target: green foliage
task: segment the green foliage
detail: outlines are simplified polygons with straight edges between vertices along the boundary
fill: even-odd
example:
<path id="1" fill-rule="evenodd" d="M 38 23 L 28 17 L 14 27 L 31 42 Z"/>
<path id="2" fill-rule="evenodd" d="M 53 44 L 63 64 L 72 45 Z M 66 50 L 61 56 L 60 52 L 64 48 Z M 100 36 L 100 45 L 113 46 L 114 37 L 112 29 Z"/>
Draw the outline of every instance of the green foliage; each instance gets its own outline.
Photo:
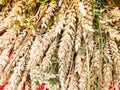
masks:
<path id="1" fill-rule="evenodd" d="M 39 0 L 39 2 L 37 3 L 43 4 L 51 0 Z"/>

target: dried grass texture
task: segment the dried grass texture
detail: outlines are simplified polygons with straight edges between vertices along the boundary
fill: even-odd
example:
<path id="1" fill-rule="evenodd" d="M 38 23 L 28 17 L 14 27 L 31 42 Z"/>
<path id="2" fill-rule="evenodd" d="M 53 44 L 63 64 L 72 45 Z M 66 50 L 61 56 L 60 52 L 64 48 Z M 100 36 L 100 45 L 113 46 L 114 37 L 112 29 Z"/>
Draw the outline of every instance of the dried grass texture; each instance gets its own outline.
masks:
<path id="1" fill-rule="evenodd" d="M 74 73 L 72 75 L 68 76 L 70 78 L 69 83 L 67 90 L 79 90 L 78 87 L 78 81 L 76 80 L 78 80 Z"/>
<path id="2" fill-rule="evenodd" d="M 113 78 L 113 72 L 112 74 L 113 70 L 113 62 L 111 53 L 109 41 L 108 43 L 107 41 L 104 49 L 105 60 L 105 64 L 103 66 L 103 89 L 101 90 L 108 90 L 109 88 L 109 86 Z"/>
<path id="3" fill-rule="evenodd" d="M 84 1 L 79 3 L 81 3 L 80 8 L 81 6 L 80 10 L 84 9 L 83 10 L 82 12 L 81 10 L 82 16 L 82 21 L 83 35 L 84 39 L 86 39 L 89 33 L 90 34 L 94 32 L 93 26 L 92 28 L 93 24 L 92 20 L 93 22 L 92 10 L 92 4 L 90 4 L 88 0 L 82 0 Z M 85 13 L 85 14 L 84 15 L 84 13 Z"/>
<path id="4" fill-rule="evenodd" d="M 99 78 L 99 74 L 100 62 L 100 51 L 98 50 L 97 49 L 94 53 L 93 60 L 91 62 L 91 77 L 90 75 L 91 81 L 90 80 L 91 88 L 90 86 L 91 90 L 97 90 L 98 88 L 98 82 L 100 81 L 96 80 Z"/>
<path id="5" fill-rule="evenodd" d="M 12 28 L 10 29 L 9 30 L 9 31 L 4 33 L 1 38 L 0 41 L 0 46 L 1 50 L 4 50 L 5 48 L 5 53 L 1 55 L 0 60 L 0 71 L 5 67 L 7 67 L 5 66 L 9 63 L 9 59 L 8 55 L 11 51 L 12 52 L 14 51 L 12 49 L 18 36 L 20 32 L 19 27 L 17 31 L 17 28 Z M 4 63 L 3 61 L 4 59 Z"/>
<path id="6" fill-rule="evenodd" d="M 12 28 L 10 29 L 9 30 L 9 31 L 4 33 L 0 39 L 0 47 L 1 49 L 5 48 L 9 48 L 10 49 L 12 47 L 16 40 L 18 35 L 20 32 L 20 28 Z"/>
<path id="7" fill-rule="evenodd" d="M 51 85 L 53 84 L 49 83 L 49 81 L 51 78 L 55 78 L 57 76 L 51 73 L 53 72 L 50 72 L 50 68 L 54 65 L 52 65 L 52 61 L 51 61 L 53 56 L 55 52 L 57 43 L 56 40 L 50 45 L 50 46 L 47 52 L 46 53 L 45 57 L 43 58 L 42 63 L 33 67 L 34 68 L 30 70 L 31 85 L 32 90 L 36 89 L 38 85 L 42 85 L 41 84 L 46 82 L 47 87 L 49 87 L 49 89 L 55 90 L 59 90 L 56 88 L 59 88 L 58 84 Z"/>
<path id="8" fill-rule="evenodd" d="M 79 85 L 78 86 L 80 90 L 87 90 L 88 80 L 88 71 L 87 62 L 84 62 L 83 66 L 83 70 L 82 70 L 78 83 L 79 81 Z"/>
<path id="9" fill-rule="evenodd" d="M 24 47 L 21 49 L 20 53 L 16 51 L 16 53 L 14 53 L 13 57 L 9 60 L 8 58 L 9 62 L 8 61 L 5 67 L 4 66 L 1 72 L 0 73 L 1 77 L 0 78 L 1 78 L 0 83 L 4 83 L 8 77 L 9 75 L 11 79 L 10 80 L 9 78 L 10 82 L 14 83 L 13 78 L 22 78 L 18 75 L 15 74 L 19 74 L 23 72 L 25 67 L 26 66 L 24 66 L 26 62 L 25 63 L 25 59 L 27 61 L 29 56 L 27 55 L 29 55 L 28 52 L 31 46 L 33 40 L 33 36 L 31 36 L 29 40 L 25 43 Z M 10 85 L 11 87 L 12 90 L 13 85 Z M 12 73 L 12 72 L 14 68 L 14 72 Z M 8 88 L 5 89 L 9 89 L 9 85 Z M 15 90 L 14 87 L 13 90 Z M 25 58 L 24 56 L 25 54 Z M 26 58 L 27 56 L 27 60 Z M 12 76 L 10 75 L 12 74 Z"/>
<path id="10" fill-rule="evenodd" d="M 21 31 L 18 36 L 15 42 L 13 50 L 15 50 L 13 51 L 17 50 L 22 43 L 26 36 L 27 36 L 28 30 L 26 29 L 22 31 Z"/>
<path id="11" fill-rule="evenodd" d="M 25 0 L 24 2 L 22 1 L 18 1 L 15 5 L 13 9 L 12 7 L 12 9 L 9 13 L 7 17 L 1 22 L 0 27 L 0 32 L 1 32 L 6 29 L 11 27 L 14 23 L 14 22 L 16 19 L 16 18 L 20 13 L 21 12 L 24 5 L 23 3 L 25 3 Z"/>
<path id="12" fill-rule="evenodd" d="M 14 2 L 9 3 L 11 2 L 7 2 L 7 3 L 2 9 L 1 7 L 0 18 L 0 23 L 4 18 L 5 20 L 5 18 L 8 14 L 11 9 L 12 9 L 12 5 Z"/>
<path id="13" fill-rule="evenodd" d="M 80 76 L 83 70 L 84 61 L 83 63 L 83 61 L 85 58 L 84 54 L 80 53 L 82 52 L 81 51 L 77 52 L 77 54 L 75 60 L 75 72 L 79 74 L 79 76 Z"/>
<path id="14" fill-rule="evenodd" d="M 49 88 L 49 90 L 108 90 L 112 81 L 114 83 L 113 88 L 118 89 L 120 78 L 120 37 L 119 39 L 120 33 L 119 34 L 120 26 L 120 13 L 118 8 L 110 6 L 109 7 L 103 6 L 99 7 L 99 2 L 102 0 L 93 0 L 93 3 L 89 0 L 51 0 L 47 1 L 42 4 L 41 0 L 39 2 L 36 0 L 15 0 L 7 3 L 9 0 L 5 0 L 5 3 L 0 4 L 0 61 L 0 85 L 4 84 L 4 83 L 8 82 L 9 83 L 5 86 L 5 90 L 20 90 L 25 84 L 26 90 L 35 90 L 39 87 L 45 82 L 45 87 Z M 97 9 L 99 11 L 93 11 Z M 93 6 L 97 4 L 98 6 Z"/>
<path id="15" fill-rule="evenodd" d="M 47 52 L 46 53 L 45 57 L 43 59 L 41 64 L 40 64 L 42 71 L 47 72 L 45 71 L 49 71 L 48 70 L 52 64 L 51 61 L 51 59 L 55 52 L 57 45 L 56 39 L 50 46 Z"/>
<path id="16" fill-rule="evenodd" d="M 100 20 L 101 25 L 102 29 L 104 29 L 106 33 L 108 32 L 110 37 L 111 37 L 112 40 L 116 40 L 119 41 L 120 39 L 120 32 L 119 34 L 120 24 L 119 22 L 120 18 L 120 13 L 119 8 L 116 7 L 116 8 L 106 10 L 107 12 L 104 11 L 103 13 L 102 11 L 103 15 Z"/>
<path id="17" fill-rule="evenodd" d="M 74 10 L 75 9 L 71 9 L 69 10 L 68 11 L 68 12 L 66 16 L 67 17 L 66 21 L 66 25 L 64 29 L 65 29 L 62 35 L 63 37 L 62 36 L 61 41 L 59 45 L 58 55 L 59 63 L 59 77 L 61 88 L 61 90 L 66 90 L 67 87 L 65 86 L 66 82 L 67 74 L 69 70 L 70 66 L 72 62 L 74 53 L 73 54 L 73 49 L 75 37 L 76 28 L 75 30 L 76 24 L 76 14 Z"/>
<path id="18" fill-rule="evenodd" d="M 50 20 L 53 15 L 54 17 L 54 12 L 57 6 L 57 5 L 56 1 L 53 1 L 49 3 L 48 8 L 45 12 L 45 14 L 41 20 L 42 22 L 41 27 L 43 28 L 47 28 L 49 23 L 50 23 L 49 20 Z"/>
<path id="19" fill-rule="evenodd" d="M 76 30 L 77 28 L 76 35 L 75 45 L 75 49 L 76 53 L 80 48 L 82 43 L 82 41 L 83 36 L 82 35 L 83 31 L 81 26 L 82 22 L 81 24 L 82 20 L 82 15 L 80 11 L 79 6 L 80 1 L 79 0 L 75 0 L 74 3 L 77 16 L 78 21 L 77 22 L 77 26 Z"/>
<path id="20" fill-rule="evenodd" d="M 120 69 L 120 53 L 118 51 L 118 47 L 116 42 L 112 40 L 109 41 L 109 42 L 111 50 L 111 51 L 113 62 L 114 74 L 113 73 L 115 81 L 115 86 L 117 87 L 118 86 L 120 82 L 119 83 L 120 77 L 119 69 L 120 71 L 119 67 Z"/>

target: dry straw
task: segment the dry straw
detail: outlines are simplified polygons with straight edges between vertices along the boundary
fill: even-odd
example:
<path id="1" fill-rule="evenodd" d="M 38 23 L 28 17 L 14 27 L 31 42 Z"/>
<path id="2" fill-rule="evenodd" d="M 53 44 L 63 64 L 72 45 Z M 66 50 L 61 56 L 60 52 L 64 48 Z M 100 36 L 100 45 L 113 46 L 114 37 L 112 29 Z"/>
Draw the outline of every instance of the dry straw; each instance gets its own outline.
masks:
<path id="1" fill-rule="evenodd" d="M 108 90 L 111 82 L 113 79 L 114 86 L 118 89 L 120 78 L 120 35 L 119 31 L 120 25 L 119 21 L 120 19 L 120 10 L 116 7 L 109 8 L 104 6 L 102 9 L 100 6 L 97 10 L 101 8 L 101 14 L 98 15 L 97 16 L 96 9 L 96 2 L 98 6 L 100 0 L 93 0 L 92 4 L 89 0 L 49 0 L 43 4 L 42 4 L 35 0 L 17 0 L 6 3 L 9 0 L 5 0 L 5 6 L 0 6 L 0 21 L 0 81 L 0 85 L 4 84 L 5 82 L 9 83 L 5 86 L 5 90 L 20 90 L 26 84 L 26 90 L 36 90 L 43 83 L 45 83 L 45 87 L 49 88 L 51 90 Z M 96 15 L 97 19 L 92 15 Z M 96 21 L 100 17 L 100 21 Z M 98 29 L 94 31 L 94 27 Z M 9 56 L 10 52 L 13 55 Z"/>
<path id="2" fill-rule="evenodd" d="M 1 22 L 0 28 L 0 32 L 1 32 L 6 29 L 11 27 L 14 23 L 14 21 L 15 21 L 18 14 L 20 14 L 24 5 L 23 3 L 26 1 L 18 1 L 9 13 L 7 17 Z"/>
<path id="3" fill-rule="evenodd" d="M 113 61 L 114 75 L 113 73 L 115 81 L 115 86 L 118 87 L 120 78 L 120 72 L 119 74 L 120 66 L 120 53 L 118 51 L 118 47 L 116 42 L 112 40 L 109 41 L 112 57 Z"/>
<path id="4" fill-rule="evenodd" d="M 42 22 L 41 27 L 43 28 L 47 28 L 49 23 L 50 23 L 49 20 L 50 20 L 53 15 L 54 17 L 54 12 L 56 9 L 57 5 L 56 1 L 51 1 L 48 6 L 49 6 L 47 10 L 46 10 L 44 15 L 42 19 L 41 20 Z"/>
<path id="5" fill-rule="evenodd" d="M 61 88 L 62 90 L 66 90 L 67 86 L 66 88 L 66 81 L 68 70 L 69 72 L 70 64 L 72 63 L 74 52 L 73 54 L 73 49 L 75 37 L 76 27 L 75 29 L 76 25 L 76 14 L 74 9 L 69 9 L 71 10 L 68 10 L 66 17 L 67 17 L 66 21 L 66 25 L 64 29 L 65 29 L 62 35 L 63 37 L 62 36 L 61 41 L 59 45 L 58 55 L 59 63 L 59 77 Z"/>

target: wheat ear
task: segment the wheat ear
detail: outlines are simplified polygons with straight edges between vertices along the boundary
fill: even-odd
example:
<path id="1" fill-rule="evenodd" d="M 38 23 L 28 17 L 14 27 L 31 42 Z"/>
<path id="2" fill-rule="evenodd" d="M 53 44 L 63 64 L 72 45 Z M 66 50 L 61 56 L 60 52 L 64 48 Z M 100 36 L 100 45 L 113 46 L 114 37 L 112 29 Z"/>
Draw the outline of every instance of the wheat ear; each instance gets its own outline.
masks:
<path id="1" fill-rule="evenodd" d="M 76 22 L 76 14 L 74 9 L 72 9 L 68 11 L 66 22 L 65 31 L 64 31 L 62 36 L 63 36 L 60 43 L 58 52 L 59 66 L 60 66 L 59 71 L 59 76 L 61 88 L 61 90 L 66 90 L 66 86 L 65 83 L 67 76 L 68 71 L 70 67 L 70 63 L 72 62 L 74 53 L 73 54 L 73 49 L 75 37 L 75 33 L 76 29 L 75 30 Z"/>

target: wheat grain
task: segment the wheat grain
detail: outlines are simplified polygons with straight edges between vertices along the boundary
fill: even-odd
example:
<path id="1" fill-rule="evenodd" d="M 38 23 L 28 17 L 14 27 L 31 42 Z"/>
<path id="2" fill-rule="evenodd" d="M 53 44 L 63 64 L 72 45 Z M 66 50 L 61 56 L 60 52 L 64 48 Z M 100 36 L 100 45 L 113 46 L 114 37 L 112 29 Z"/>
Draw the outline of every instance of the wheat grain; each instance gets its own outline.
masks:
<path id="1" fill-rule="evenodd" d="M 25 70 L 22 76 L 21 79 L 21 80 L 18 85 L 16 90 L 21 90 L 25 83 L 25 87 L 26 86 L 27 76 L 27 72 Z M 24 90 L 30 90 L 28 89 L 24 88 L 26 89 Z M 28 86 L 26 87 L 28 88 L 30 87 Z"/>
<path id="2" fill-rule="evenodd" d="M 85 10 L 85 14 L 86 15 L 82 14 L 82 23 L 83 33 L 84 39 L 88 36 L 88 32 L 90 34 L 94 32 L 93 27 L 92 28 L 93 24 L 92 20 L 93 22 L 92 9 L 92 4 L 91 6 L 90 2 L 87 1 L 89 0 L 82 0 L 84 1 L 79 3 L 82 3 L 82 7 L 80 4 L 81 7 L 80 10 L 81 10 L 83 6 L 83 10 Z"/>
<path id="3" fill-rule="evenodd" d="M 78 84 L 76 76 L 73 74 L 71 76 L 70 74 L 70 79 L 68 88 L 66 89 L 69 90 L 80 90 L 78 88 Z"/>
<path id="4" fill-rule="evenodd" d="M 14 69 L 14 71 L 9 80 L 9 84 L 5 87 L 5 90 L 10 90 L 8 89 L 12 90 L 16 90 L 17 89 L 17 85 L 18 86 L 22 76 L 22 72 L 24 71 L 25 60 L 26 60 L 24 55 L 21 59 L 20 57 L 20 61 L 16 64 L 18 64 Z"/>
<path id="5" fill-rule="evenodd" d="M 33 49 L 35 48 L 33 45 L 33 48 L 30 53 L 31 53 L 29 62 L 27 68 L 28 66 L 28 68 L 37 64 L 38 63 L 39 64 L 43 57 L 45 52 L 46 51 L 48 47 L 52 42 L 55 38 L 56 37 L 56 33 L 52 31 L 47 33 L 46 33 L 42 39 L 42 41 L 40 42 L 36 43 L 38 44 L 39 43 L 39 45 L 38 45 L 39 49 L 37 47 L 37 49 Z M 32 54 L 33 56 L 32 52 L 36 52 L 33 50 L 37 50 L 38 51 L 39 50 L 39 54 L 37 51 L 37 53 L 35 53 L 36 58 L 33 57 Z"/>
<path id="6" fill-rule="evenodd" d="M 41 67 L 43 71 L 47 71 L 49 68 L 51 64 L 51 61 L 50 61 L 52 57 L 55 52 L 55 51 L 57 44 L 56 39 L 50 46 L 50 47 L 46 53 L 46 55 L 43 59 L 43 61 L 40 66 L 41 66 Z"/>
<path id="7" fill-rule="evenodd" d="M 38 82 L 40 78 L 41 80 L 40 76 L 39 72 L 40 73 L 39 67 L 37 66 L 36 66 L 32 67 L 32 69 L 30 70 L 30 74 L 31 84 L 31 88 L 32 90 L 36 90 L 37 86 L 38 88 Z M 39 84 L 42 84 L 42 81 L 40 81 L 41 83 Z M 38 77 L 39 74 L 39 79 Z"/>
<path id="8" fill-rule="evenodd" d="M 73 49 L 75 37 L 75 31 L 76 31 L 75 27 L 76 23 L 75 24 L 76 20 L 76 14 L 74 10 L 75 9 L 72 9 L 68 11 L 66 22 L 65 31 L 64 31 L 62 36 L 63 36 L 60 43 L 58 52 L 59 66 L 60 66 L 59 71 L 59 76 L 61 88 L 61 90 L 66 90 L 65 80 L 66 80 L 67 75 L 70 65 L 71 61 L 72 63 L 73 57 Z"/>
<path id="9" fill-rule="evenodd" d="M 88 78 L 88 70 L 86 62 L 84 62 L 83 69 L 81 73 L 79 81 L 79 85 L 78 86 L 80 90 L 87 90 Z"/>
<path id="10" fill-rule="evenodd" d="M 84 55 L 80 52 L 82 51 L 78 51 L 75 59 L 75 72 L 76 72 L 80 75 L 82 73 L 83 67 L 83 63 L 82 59 L 85 59 Z"/>
<path id="11" fill-rule="evenodd" d="M 63 2 L 59 11 L 60 15 L 59 13 L 58 20 L 58 22 L 55 28 L 55 30 L 59 31 L 58 32 L 58 34 L 61 34 L 61 32 L 64 28 L 65 23 L 66 15 L 65 13 L 67 8 L 68 8 L 68 6 L 63 0 Z"/>
<path id="12" fill-rule="evenodd" d="M 46 53 L 45 57 L 43 58 L 41 62 L 43 63 L 39 63 L 39 67 L 38 65 L 32 67 L 34 68 L 30 70 L 30 74 L 31 82 L 32 86 L 31 84 L 32 88 L 31 86 L 32 90 L 33 90 L 37 87 L 39 87 L 37 86 L 43 84 L 41 83 L 46 83 L 46 86 L 50 88 L 49 89 L 53 90 L 57 90 L 58 86 L 59 88 L 58 84 L 52 85 L 51 84 L 49 80 L 51 78 L 52 78 L 53 75 L 49 73 L 49 69 L 51 65 L 52 67 L 52 64 L 51 59 L 56 49 L 57 41 L 56 43 L 56 39 L 50 46 L 47 52 Z"/>
<path id="13" fill-rule="evenodd" d="M 23 2 L 22 1 L 18 1 L 9 13 L 7 17 L 3 20 L 0 26 L 0 32 L 1 32 L 9 27 L 11 27 L 15 20 L 16 20 L 16 16 L 20 13 L 23 7 Z M 17 9 L 16 10 L 16 8 L 17 8 Z"/>
<path id="14" fill-rule="evenodd" d="M 9 84 L 5 87 L 5 90 L 10 90 L 8 89 L 15 90 L 16 90 L 21 80 L 22 74 L 24 73 L 21 73 L 25 71 L 25 67 L 26 63 L 28 60 L 29 54 L 29 50 L 31 46 L 33 38 L 32 37 L 30 41 L 29 39 L 26 43 L 26 44 L 23 49 L 24 52 L 23 53 L 19 53 L 21 54 L 21 58 L 18 59 L 18 62 L 16 62 L 16 68 L 15 66 L 14 71 L 11 76 L 9 80 Z"/>
<path id="15" fill-rule="evenodd" d="M 16 30 L 16 28 L 11 28 L 13 29 L 9 29 L 11 30 L 7 32 L 1 37 L 0 46 L 0 48 L 4 49 L 5 47 L 6 51 L 5 53 L 7 54 L 4 54 L 4 55 L 0 57 L 0 72 L 3 68 L 4 67 L 9 63 L 9 59 L 8 55 L 11 51 L 11 48 L 13 48 L 13 46 L 17 38 L 18 33 L 19 35 L 19 30 Z"/>
<path id="16" fill-rule="evenodd" d="M 110 47 L 109 42 L 106 42 L 105 49 L 104 47 L 104 52 L 105 58 L 108 60 L 105 60 L 106 62 L 103 67 L 103 90 L 108 90 L 109 88 L 109 86 L 112 80 L 113 64 L 112 57 Z"/>
<path id="17" fill-rule="evenodd" d="M 120 13 L 118 9 L 119 8 L 113 8 L 109 10 L 106 10 L 105 11 L 101 13 L 104 15 L 102 15 L 100 20 L 100 24 L 103 30 L 105 30 L 106 34 L 108 31 L 110 38 L 111 36 L 111 39 L 120 41 L 118 40 L 120 40 L 119 27 Z M 107 11 L 108 12 L 104 12 L 106 11 Z"/>
<path id="18" fill-rule="evenodd" d="M 1 10 L 0 15 L 0 23 L 4 18 L 5 20 L 5 18 L 10 10 L 11 10 L 12 7 L 11 6 L 14 2 L 9 3 L 11 2 L 9 2 L 7 3 L 6 4 Z"/>
<path id="19" fill-rule="evenodd" d="M 39 60 L 40 62 L 43 57 L 45 52 L 48 48 L 49 45 L 54 41 L 58 34 L 60 34 L 62 30 L 63 26 L 65 22 L 63 19 L 64 18 L 60 19 L 59 19 L 58 23 L 55 27 L 51 28 L 53 29 L 51 30 L 45 34 L 44 35 L 40 44 L 39 43 L 40 47 L 41 48 L 39 48 L 41 52 L 39 54 L 37 57 L 39 59 L 31 59 L 28 64 L 28 67 L 33 66 L 38 63 L 39 63 Z M 60 9 L 63 10 L 65 6 L 64 6 Z M 62 13 L 58 16 L 60 16 L 64 13 Z M 61 20 L 61 21 L 60 22 L 60 20 Z"/>
<path id="20" fill-rule="evenodd" d="M 75 4 L 74 2 L 76 12 L 77 14 L 77 20 L 78 18 L 77 27 L 76 37 L 75 44 L 75 50 L 76 52 L 80 49 L 82 36 L 82 27 L 81 26 L 82 16 L 80 12 L 78 4 L 79 2 L 79 0 L 75 0 Z"/>
<path id="21" fill-rule="evenodd" d="M 38 75 L 39 71 L 38 73 L 39 70 L 41 74 L 42 73 L 46 72 L 47 68 L 48 70 L 49 64 L 52 62 L 50 60 L 52 56 L 53 55 L 56 48 L 57 43 L 55 40 L 50 46 L 50 47 L 46 53 L 46 55 L 41 62 L 43 63 L 40 64 L 39 62 L 40 66 L 33 66 L 33 69 L 30 70 L 30 75 L 32 82 L 31 80 L 32 87 L 31 85 L 32 90 L 35 90 L 33 89 L 37 88 L 38 85 L 37 84 L 38 81 L 41 81 L 41 83 L 39 82 L 41 85 L 43 81 L 43 78 L 45 77 L 41 76 L 41 75 L 40 73 L 38 77 Z M 36 45 L 36 47 L 34 44 L 35 44 L 39 43 L 41 39 L 39 35 L 37 38 L 36 36 L 36 39 L 34 43 L 33 46 L 34 49 L 37 48 L 36 50 L 38 50 L 39 47 L 38 46 L 40 44 Z M 31 52 L 35 54 L 37 52 Z M 33 58 L 35 58 L 34 55 Z M 33 55 L 32 53 L 31 55 Z M 39 56 L 39 53 L 38 54 Z"/>
<path id="22" fill-rule="evenodd" d="M 2 71 L 0 73 L 1 74 L 1 77 L 2 79 L 0 80 L 1 83 L 3 83 L 8 75 L 8 76 L 11 75 L 11 70 L 14 68 L 17 61 L 18 63 L 21 63 L 21 64 L 19 64 L 18 66 L 16 66 L 16 70 L 18 68 L 18 72 L 19 72 L 19 70 L 24 69 L 24 67 L 21 66 L 20 68 L 20 66 L 22 64 L 22 62 L 24 63 L 24 58 L 21 58 L 22 56 L 25 55 L 25 53 L 28 51 L 29 48 L 29 49 L 32 43 L 32 40 L 33 40 L 33 36 L 30 37 L 30 40 L 27 41 L 27 42 L 25 43 L 25 45 L 21 51 L 21 53 L 18 55 L 19 52 L 19 50 L 14 53 L 13 57 L 11 58 L 11 60 L 9 61 L 9 64 L 6 65 L 6 67 L 3 67 L 4 69 L 2 69 Z M 19 62 L 19 59 L 22 59 L 21 62 Z M 16 56 L 17 54 L 18 56 Z M 16 60 L 14 61 L 14 59 Z M 23 66 L 25 65 L 23 64 Z M 14 78 L 14 77 L 11 77 Z M 13 62 L 14 61 L 14 62 Z M 22 71 L 21 71 L 22 72 Z M 16 73 L 16 72 L 15 72 Z M 19 73 L 18 73 L 19 74 Z M 4 75 L 4 76 L 3 76 Z M 13 76 L 14 76 L 14 75 Z"/>
<path id="23" fill-rule="evenodd" d="M 91 66 L 91 78 L 90 76 L 91 80 L 90 83 L 91 81 L 90 85 L 91 83 L 91 90 L 97 90 L 98 88 L 98 82 L 100 82 L 96 79 L 99 78 L 99 74 L 100 62 L 100 54 L 99 50 L 96 50 L 94 53 L 94 54 Z"/>
<path id="24" fill-rule="evenodd" d="M 32 47 L 30 51 L 30 61 L 29 62 L 33 61 L 34 60 L 39 59 L 39 55 L 41 51 L 38 49 L 42 46 L 40 46 L 41 40 L 41 36 L 36 36 L 36 37 L 33 43 Z"/>
<path id="25" fill-rule="evenodd" d="M 17 50 L 17 49 L 20 45 L 26 36 L 27 34 L 27 29 L 26 29 L 22 31 L 18 36 L 15 42 L 13 50 Z"/>
<path id="26" fill-rule="evenodd" d="M 114 76 L 115 82 L 115 86 L 118 86 L 120 78 L 120 72 L 119 74 L 120 70 L 119 72 L 120 68 L 119 70 L 120 66 L 120 54 L 118 52 L 118 48 L 116 42 L 112 40 L 109 41 L 109 42 L 111 50 L 112 57 L 113 61 L 114 65 L 113 63 L 114 67 Z"/>
<path id="27" fill-rule="evenodd" d="M 48 24 L 52 16 L 54 16 L 54 12 L 57 6 L 57 5 L 56 1 L 53 1 L 49 3 L 49 7 L 48 8 L 45 12 L 45 14 L 41 20 L 42 22 L 41 27 L 43 28 L 47 28 L 48 26 Z"/>
<path id="28" fill-rule="evenodd" d="M 5 49 L 2 53 L 2 55 L 0 57 L 0 70 L 2 70 L 2 69 L 6 64 L 7 63 L 9 58 L 8 59 L 8 55 L 9 49 Z"/>
<path id="29" fill-rule="evenodd" d="M 19 35 L 20 29 L 18 28 L 13 28 L 9 29 L 9 31 L 4 33 L 1 38 L 0 41 L 0 48 L 11 48 L 9 47 L 13 46 L 13 44 L 17 38 L 18 33 Z"/>
<path id="30" fill-rule="evenodd" d="M 109 90 L 109 86 L 111 81 L 112 81 L 112 68 L 110 64 L 108 63 L 109 64 L 104 64 L 103 69 L 103 84 L 104 82 L 103 86 L 103 90 Z"/>

